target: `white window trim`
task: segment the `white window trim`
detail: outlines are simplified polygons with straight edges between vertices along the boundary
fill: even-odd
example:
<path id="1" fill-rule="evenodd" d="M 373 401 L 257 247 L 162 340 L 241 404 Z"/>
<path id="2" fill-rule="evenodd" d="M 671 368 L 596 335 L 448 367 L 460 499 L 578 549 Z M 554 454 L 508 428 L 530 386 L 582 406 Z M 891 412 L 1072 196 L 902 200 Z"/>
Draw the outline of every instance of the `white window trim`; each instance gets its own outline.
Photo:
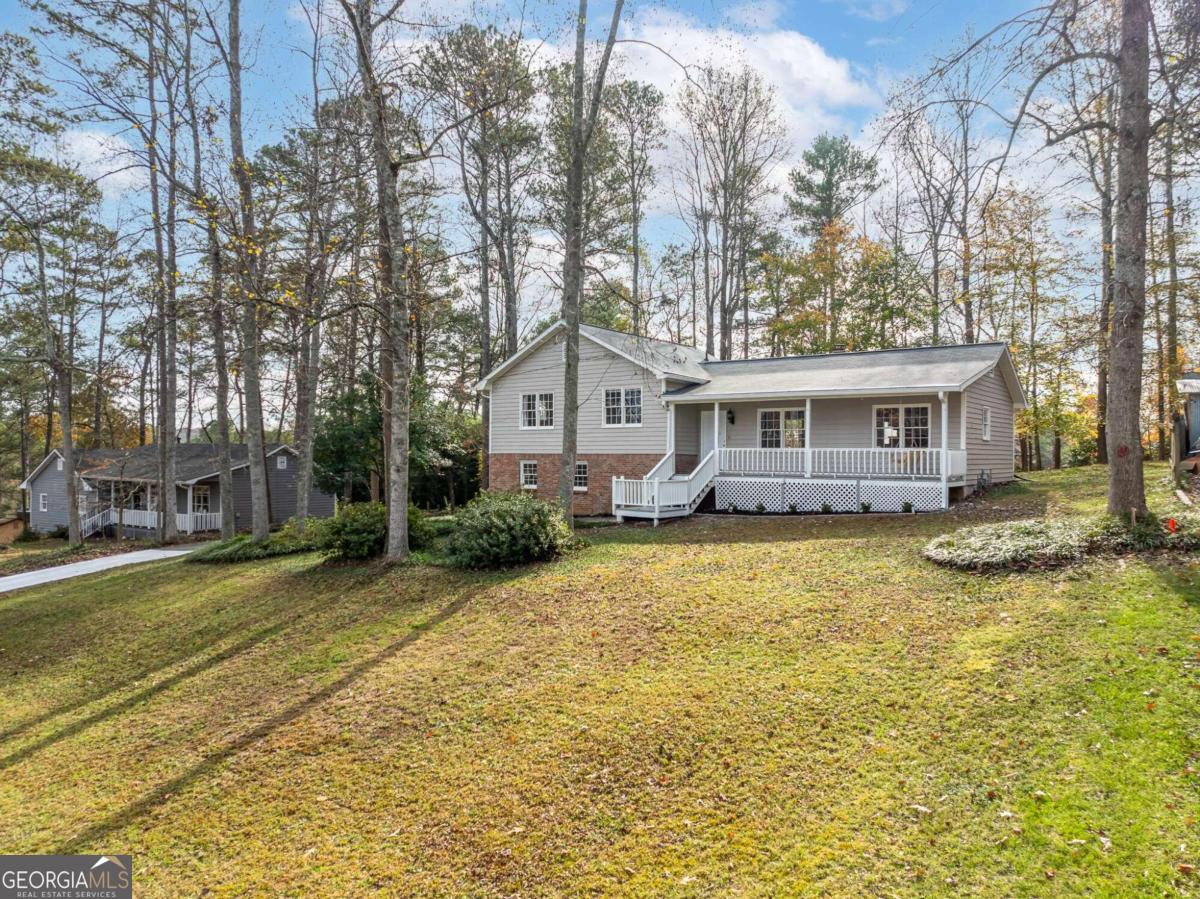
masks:
<path id="1" fill-rule="evenodd" d="M 211 513 L 211 488 L 207 485 L 194 485 L 192 489 L 193 491 L 190 512 L 198 512 L 197 505 L 197 501 L 203 496 L 205 508 L 203 514 Z"/>
<path id="2" fill-rule="evenodd" d="M 573 491 L 577 493 L 587 493 L 590 482 L 590 467 L 587 461 L 576 460 L 576 471 L 573 477 Z M 574 482 L 578 475 L 578 470 L 581 465 L 584 469 L 585 485 L 581 487 Z"/>
<path id="3" fill-rule="evenodd" d="M 600 427 L 605 428 L 639 428 L 643 425 L 646 406 L 645 402 L 646 392 L 643 387 L 610 387 L 602 386 L 600 393 L 601 403 Z M 640 391 L 641 396 L 640 407 L 642 411 L 642 421 L 631 423 L 625 422 L 627 405 L 626 400 L 626 393 L 635 390 Z M 607 392 L 621 390 L 621 423 L 611 424 L 607 422 L 607 412 L 606 396 Z"/>
<path id="4" fill-rule="evenodd" d="M 39 494 L 39 512 L 48 512 L 48 494 L 43 492 Z"/>
<path id="5" fill-rule="evenodd" d="M 64 461 L 62 457 L 58 457 L 56 460 L 56 470 L 61 472 L 64 468 Z"/>
<path id="6" fill-rule="evenodd" d="M 520 430 L 553 430 L 555 426 L 554 392 L 550 391 L 535 391 L 533 392 L 523 392 L 518 395 L 518 424 Z M 538 403 L 541 397 L 546 396 L 551 397 L 551 423 L 547 425 L 526 425 L 524 417 L 524 396 L 533 396 L 535 400 L 534 407 L 534 417 L 536 423 L 538 415 Z"/>
<path id="7" fill-rule="evenodd" d="M 871 410 L 870 431 L 871 447 L 879 449 L 936 449 L 934 423 L 932 415 L 932 403 L 910 403 L 901 401 L 896 402 L 873 405 Z M 927 410 L 928 416 L 929 443 L 928 447 L 907 447 L 903 446 L 906 425 L 905 408 L 923 408 Z M 881 447 L 876 444 L 876 429 L 877 413 L 878 409 L 899 409 L 900 415 L 898 442 L 895 446 Z"/>
<path id="8" fill-rule="evenodd" d="M 288 457 L 286 453 L 281 453 L 276 455 L 276 464 L 277 470 L 286 470 L 288 467 Z"/>
<path id="9" fill-rule="evenodd" d="M 520 488 L 524 490 L 535 490 L 539 487 L 538 480 L 539 473 L 538 470 L 538 464 L 536 460 L 520 460 L 518 472 Z M 526 464 L 534 466 L 534 473 L 535 481 L 532 485 L 525 482 L 524 472 Z"/>
<path id="10" fill-rule="evenodd" d="M 983 409 L 981 436 L 981 440 L 987 442 L 991 442 L 992 438 L 992 420 L 990 406 Z"/>
<path id="11" fill-rule="evenodd" d="M 757 448 L 765 448 L 762 444 L 762 412 L 778 412 L 780 416 L 780 449 L 802 449 L 807 447 L 807 425 L 806 407 L 765 407 L 757 409 Z M 805 424 L 802 430 L 803 442 L 802 447 L 788 447 L 784 445 L 785 421 L 785 415 L 788 411 L 798 413 L 802 418 Z"/>

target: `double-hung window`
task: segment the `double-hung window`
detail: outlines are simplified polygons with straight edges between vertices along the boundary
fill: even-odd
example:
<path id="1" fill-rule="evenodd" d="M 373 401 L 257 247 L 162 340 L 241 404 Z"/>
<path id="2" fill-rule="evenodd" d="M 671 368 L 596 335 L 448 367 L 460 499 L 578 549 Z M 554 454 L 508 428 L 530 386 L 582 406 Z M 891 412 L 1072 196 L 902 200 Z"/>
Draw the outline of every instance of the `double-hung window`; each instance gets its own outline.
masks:
<path id="1" fill-rule="evenodd" d="M 604 407 L 603 424 L 607 427 L 638 426 L 642 425 L 642 388 L 605 388 L 604 393 Z"/>
<path id="2" fill-rule="evenodd" d="M 984 441 L 991 441 L 992 431 L 991 411 L 989 407 L 983 410 L 981 439 Z"/>
<path id="3" fill-rule="evenodd" d="M 527 489 L 532 490 L 538 488 L 538 463 L 535 461 L 520 461 L 520 481 L 522 489 Z"/>
<path id="4" fill-rule="evenodd" d="M 192 503 L 192 507 L 191 511 L 195 513 L 208 513 L 210 510 L 210 488 L 206 485 L 197 485 L 193 487 Z"/>
<path id="5" fill-rule="evenodd" d="M 39 512 L 48 512 L 48 493 L 39 493 Z"/>
<path id="6" fill-rule="evenodd" d="M 288 458 L 286 454 L 281 452 L 276 455 L 276 465 L 278 470 L 286 470 L 288 467 Z"/>
<path id="7" fill-rule="evenodd" d="M 586 492 L 588 488 L 588 462 L 577 462 L 575 466 L 574 481 L 574 492 Z"/>
<path id="8" fill-rule="evenodd" d="M 554 424 L 554 393 L 530 393 L 522 394 L 521 403 L 521 418 L 520 425 L 522 429 L 529 429 L 552 428 Z"/>
<path id="9" fill-rule="evenodd" d="M 930 444 L 930 405 L 925 404 L 906 406 L 875 406 L 874 411 L 874 445 L 879 448 L 928 448 Z"/>
<path id="10" fill-rule="evenodd" d="M 759 413 L 759 448 L 804 448 L 806 444 L 805 410 L 797 409 L 762 409 Z"/>

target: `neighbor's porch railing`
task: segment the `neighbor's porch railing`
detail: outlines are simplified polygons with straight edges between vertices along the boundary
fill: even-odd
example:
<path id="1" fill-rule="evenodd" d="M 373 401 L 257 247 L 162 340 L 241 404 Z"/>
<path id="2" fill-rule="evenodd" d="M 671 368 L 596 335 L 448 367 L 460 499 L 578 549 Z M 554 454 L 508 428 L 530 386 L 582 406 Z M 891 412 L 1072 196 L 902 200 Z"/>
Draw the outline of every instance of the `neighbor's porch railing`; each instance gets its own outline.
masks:
<path id="1" fill-rule="evenodd" d="M 181 533 L 189 533 L 219 530 L 221 525 L 221 511 L 211 512 L 176 513 L 176 529 Z M 131 509 L 117 510 L 113 509 L 110 524 L 116 524 L 119 518 L 124 526 L 151 529 L 158 528 L 161 513 L 157 510 L 147 510 Z"/>
<path id="2" fill-rule="evenodd" d="M 722 448 L 719 452 L 719 469 L 721 474 L 792 477 L 841 477 L 862 478 L 879 477 L 918 478 L 941 478 L 943 451 L 937 448 L 816 448 L 798 449 Z M 961 450 L 950 450 L 945 454 L 948 458 L 948 477 L 966 475 L 966 452 Z"/>

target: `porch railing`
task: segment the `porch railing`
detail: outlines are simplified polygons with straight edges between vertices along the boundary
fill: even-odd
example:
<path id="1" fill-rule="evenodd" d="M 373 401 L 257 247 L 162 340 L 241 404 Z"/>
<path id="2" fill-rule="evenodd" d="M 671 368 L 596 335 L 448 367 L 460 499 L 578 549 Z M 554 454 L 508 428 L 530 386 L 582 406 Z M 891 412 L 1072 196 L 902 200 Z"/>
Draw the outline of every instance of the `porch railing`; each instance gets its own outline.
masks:
<path id="1" fill-rule="evenodd" d="M 181 533 L 219 530 L 221 525 L 221 512 L 212 512 L 176 513 L 176 530 Z M 115 525 L 119 519 L 124 526 L 151 529 L 156 529 L 159 525 L 161 513 L 157 510 L 126 509 L 122 510 L 113 509 L 109 523 Z"/>
<path id="2" fill-rule="evenodd" d="M 722 474 L 731 474 L 788 477 L 839 477 L 862 478 L 880 477 L 915 478 L 941 478 L 943 453 L 939 448 L 812 448 L 802 449 L 722 448 L 719 452 L 719 469 Z M 961 450 L 947 450 L 949 478 L 966 474 L 966 452 Z"/>

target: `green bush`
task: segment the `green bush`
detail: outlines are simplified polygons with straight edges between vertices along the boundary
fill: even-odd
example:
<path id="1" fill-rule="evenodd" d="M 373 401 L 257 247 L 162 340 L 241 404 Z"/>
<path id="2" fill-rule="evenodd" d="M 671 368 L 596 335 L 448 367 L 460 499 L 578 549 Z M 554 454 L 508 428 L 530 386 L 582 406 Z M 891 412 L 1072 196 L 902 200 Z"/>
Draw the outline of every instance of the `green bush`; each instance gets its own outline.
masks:
<path id="1" fill-rule="evenodd" d="M 436 517 L 426 516 L 426 520 L 433 538 L 439 538 L 447 536 L 453 529 L 456 523 L 456 515 L 440 515 Z"/>
<path id="2" fill-rule="evenodd" d="M 408 541 L 410 550 L 427 549 L 440 535 L 433 525 L 430 516 L 410 503 L 408 511 Z"/>
<path id="3" fill-rule="evenodd" d="M 340 506 L 335 516 L 320 522 L 314 530 L 317 548 L 329 559 L 340 561 L 361 560 L 381 555 L 386 551 L 388 524 L 386 507 L 380 503 L 355 503 Z M 410 504 L 408 512 L 409 549 L 421 549 L 429 547 L 437 537 L 425 513 Z"/>
<path id="4" fill-rule="evenodd" d="M 476 569 L 502 567 L 550 559 L 572 547 L 573 537 L 560 512 L 553 506 L 537 500 L 526 493 L 509 493 L 484 493 L 471 502 L 457 517 L 456 526 L 449 536 L 446 549 L 449 560 L 458 567 Z"/>
<path id="5" fill-rule="evenodd" d="M 1160 549 L 1193 550 L 1200 548 L 1200 516 L 1189 513 L 1164 520 L 1145 518 L 1132 527 L 1127 521 L 1109 516 L 1053 519 L 1035 519 L 976 526 L 937 537 L 925 547 L 924 556 L 936 563 L 964 570 L 987 571 L 1055 566 L 1070 563 L 1096 553 L 1142 552 Z"/>
<path id="6" fill-rule="evenodd" d="M 15 543 L 32 543 L 37 542 L 41 539 L 41 535 L 37 532 L 30 528 L 27 528 L 16 536 L 13 541 Z"/>
<path id="7" fill-rule="evenodd" d="M 333 518 L 325 520 L 319 528 L 318 548 L 327 558 L 341 561 L 365 559 L 382 554 L 386 548 L 387 534 L 387 509 L 382 503 L 353 503 L 340 506 Z"/>
<path id="8" fill-rule="evenodd" d="M 310 551 L 314 548 L 312 541 L 289 538 L 276 533 L 263 542 L 255 542 L 249 535 L 239 534 L 229 540 L 218 542 L 195 551 L 184 557 L 186 562 L 205 564 L 229 564 L 260 560 Z"/>

